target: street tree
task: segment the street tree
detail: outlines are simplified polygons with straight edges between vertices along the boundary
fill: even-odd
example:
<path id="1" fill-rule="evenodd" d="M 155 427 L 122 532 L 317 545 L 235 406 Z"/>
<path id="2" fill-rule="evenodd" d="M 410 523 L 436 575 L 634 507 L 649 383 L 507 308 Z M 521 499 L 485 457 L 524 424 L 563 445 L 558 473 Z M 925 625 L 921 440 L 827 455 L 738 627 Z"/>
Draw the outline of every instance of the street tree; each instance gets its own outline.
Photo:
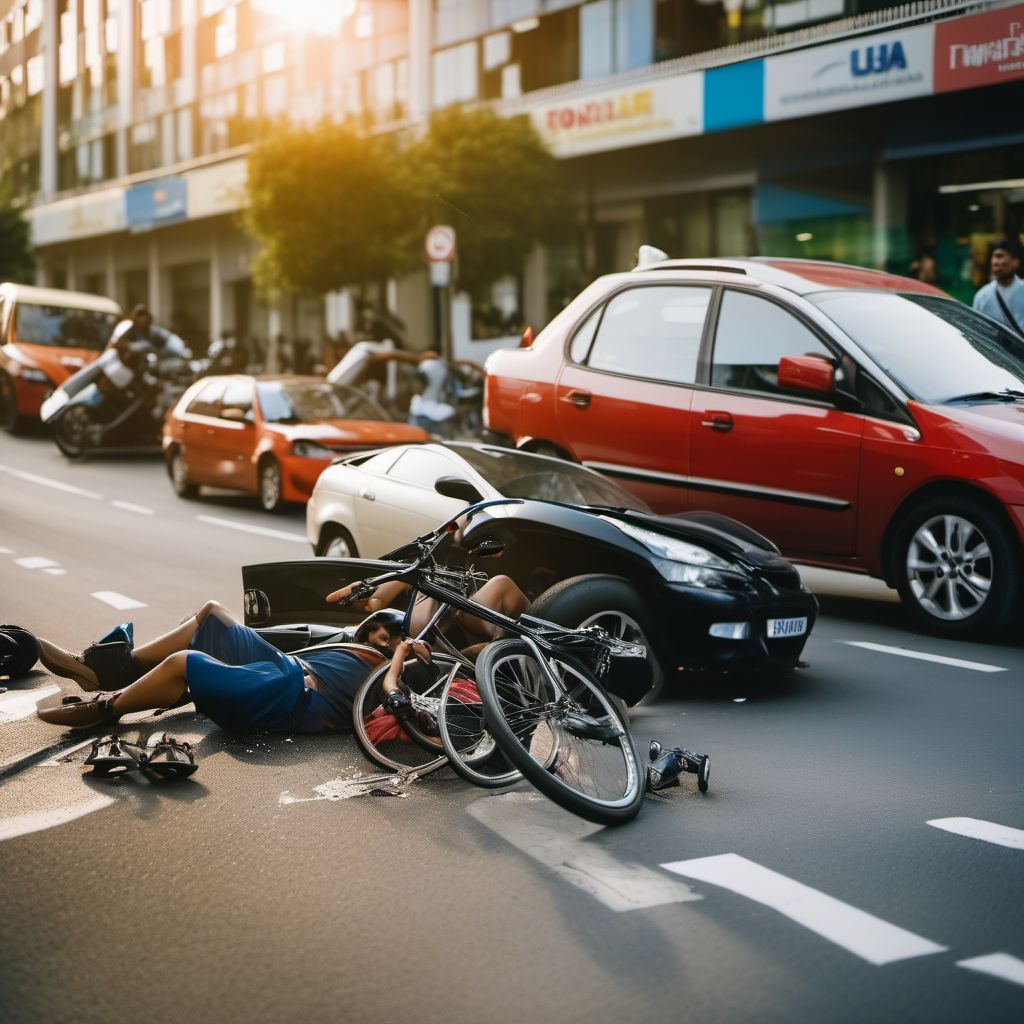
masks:
<path id="1" fill-rule="evenodd" d="M 242 214 L 243 227 L 262 245 L 253 268 L 257 285 L 264 294 L 317 296 L 347 286 L 363 286 L 406 272 L 418 257 L 424 224 L 414 182 L 390 140 L 362 133 L 353 127 L 325 121 L 307 128 L 281 124 L 270 129 L 248 156 L 248 206 Z"/>
<path id="2" fill-rule="evenodd" d="M 34 254 L 30 239 L 30 228 L 20 209 L 13 203 L 8 189 L 0 185 L 0 281 L 30 282 L 35 264 Z"/>
<path id="3" fill-rule="evenodd" d="M 488 108 L 468 109 L 453 107 L 434 113 L 427 133 L 410 151 L 410 160 L 429 186 L 433 221 L 451 224 L 457 231 L 459 286 L 475 294 L 502 276 L 519 274 L 530 251 L 538 241 L 551 241 L 563 236 L 573 219 L 572 205 L 560 165 L 526 117 L 503 118 Z"/>

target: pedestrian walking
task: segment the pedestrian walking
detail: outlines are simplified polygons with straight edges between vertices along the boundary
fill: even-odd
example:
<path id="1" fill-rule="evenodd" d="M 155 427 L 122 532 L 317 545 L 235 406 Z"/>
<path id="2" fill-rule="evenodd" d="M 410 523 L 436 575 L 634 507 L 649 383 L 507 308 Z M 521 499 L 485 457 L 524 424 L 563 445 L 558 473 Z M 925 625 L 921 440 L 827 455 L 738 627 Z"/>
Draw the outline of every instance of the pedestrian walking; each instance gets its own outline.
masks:
<path id="1" fill-rule="evenodd" d="M 1020 264 L 1016 246 L 1007 240 L 999 240 L 990 247 L 990 270 L 993 278 L 977 292 L 973 301 L 973 308 L 1004 324 L 1024 338 L 1024 284 L 1018 276 Z"/>

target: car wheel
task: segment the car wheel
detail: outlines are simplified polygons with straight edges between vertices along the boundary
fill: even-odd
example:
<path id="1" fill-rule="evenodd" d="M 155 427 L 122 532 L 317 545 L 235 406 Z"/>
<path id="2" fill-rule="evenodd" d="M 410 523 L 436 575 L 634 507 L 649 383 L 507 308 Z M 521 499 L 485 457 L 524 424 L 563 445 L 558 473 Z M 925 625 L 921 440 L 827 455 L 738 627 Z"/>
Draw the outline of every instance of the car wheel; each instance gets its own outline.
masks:
<path id="1" fill-rule="evenodd" d="M 24 420 L 17 412 L 17 398 L 12 379 L 5 373 L 0 373 L 0 429 L 10 434 L 16 434 L 23 425 Z"/>
<path id="2" fill-rule="evenodd" d="M 560 581 L 539 596 L 530 609 L 532 615 L 567 626 L 578 627 L 597 625 L 614 637 L 644 644 L 649 650 L 641 678 L 630 680 L 629 690 L 643 693 L 635 703 L 649 703 L 658 697 L 664 685 L 664 674 L 656 653 L 652 647 L 650 617 L 642 600 L 635 587 L 619 577 L 600 575 L 583 575 Z"/>
<path id="3" fill-rule="evenodd" d="M 168 469 L 174 492 L 179 498 L 190 499 L 196 497 L 199 489 L 197 485 L 191 482 L 184 454 L 180 448 L 176 448 L 171 457 Z"/>
<path id="4" fill-rule="evenodd" d="M 54 428 L 54 439 L 60 451 L 69 459 L 77 459 L 82 457 L 90 447 L 90 434 L 95 422 L 90 411 L 85 406 L 77 405 L 71 407 L 57 421 Z"/>
<path id="5" fill-rule="evenodd" d="M 350 533 L 345 528 L 335 524 L 326 524 L 322 530 L 316 552 L 317 556 L 332 558 L 359 558 L 358 551 L 355 543 Z"/>
<path id="6" fill-rule="evenodd" d="M 260 502 L 264 510 L 272 513 L 278 511 L 283 505 L 280 467 L 276 460 L 269 458 L 260 464 L 259 473 L 259 492 Z"/>
<path id="7" fill-rule="evenodd" d="M 933 632 L 956 638 L 981 638 L 1006 626 L 1018 601 L 1021 575 L 1019 547 L 997 515 L 979 503 L 955 496 L 929 499 L 909 512 L 896 529 L 893 551 L 893 569 L 899 595 L 916 621 Z"/>
<path id="8" fill-rule="evenodd" d="M 535 442 L 529 446 L 526 450 L 533 454 L 558 458 L 567 461 L 573 461 L 572 457 L 562 450 L 551 444 L 546 442 Z"/>

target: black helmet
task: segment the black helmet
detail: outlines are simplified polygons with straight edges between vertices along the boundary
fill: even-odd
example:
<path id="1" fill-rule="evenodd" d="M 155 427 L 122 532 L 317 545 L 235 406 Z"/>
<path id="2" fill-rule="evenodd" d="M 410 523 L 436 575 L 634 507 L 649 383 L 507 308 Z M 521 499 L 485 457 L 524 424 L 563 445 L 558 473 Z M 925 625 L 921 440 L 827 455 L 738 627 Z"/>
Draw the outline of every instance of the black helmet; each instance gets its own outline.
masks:
<path id="1" fill-rule="evenodd" d="M 38 644 L 33 634 L 19 625 L 0 624 L 0 675 L 16 678 L 27 673 L 37 661 L 39 654 Z"/>
<path id="2" fill-rule="evenodd" d="M 376 627 L 384 626 L 391 637 L 398 637 L 402 635 L 405 616 L 403 611 L 392 608 L 386 608 L 374 612 L 367 616 L 356 628 L 354 636 L 355 643 L 365 643 L 371 631 Z"/>

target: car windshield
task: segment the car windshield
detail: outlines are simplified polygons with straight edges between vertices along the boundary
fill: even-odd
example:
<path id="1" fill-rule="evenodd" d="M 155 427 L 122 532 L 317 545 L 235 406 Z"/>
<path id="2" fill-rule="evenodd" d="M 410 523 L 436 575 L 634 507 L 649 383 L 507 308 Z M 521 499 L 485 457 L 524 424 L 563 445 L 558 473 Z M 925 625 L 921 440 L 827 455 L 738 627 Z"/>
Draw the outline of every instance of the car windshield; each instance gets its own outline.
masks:
<path id="1" fill-rule="evenodd" d="M 15 331 L 18 342 L 55 347 L 78 348 L 99 351 L 105 347 L 120 317 L 113 313 L 59 306 L 28 303 L 18 301 L 15 312 Z"/>
<path id="2" fill-rule="evenodd" d="M 389 420 L 390 418 L 384 410 L 362 393 L 344 385 L 332 384 L 325 381 L 266 381 L 257 383 L 257 391 L 261 413 L 265 421 L 275 423 L 297 423 L 324 420 L 348 419 L 365 420 Z"/>
<path id="3" fill-rule="evenodd" d="M 488 447 L 464 447 L 456 445 L 450 448 L 505 497 L 554 501 L 572 505 L 600 505 L 649 512 L 649 508 L 640 500 L 617 485 L 594 472 L 574 464 L 505 449 Z"/>
<path id="4" fill-rule="evenodd" d="M 862 291 L 828 291 L 807 297 L 859 344 L 913 399 L 935 405 L 958 400 L 1012 399 L 1024 390 L 1024 340 L 998 323 L 953 299 L 934 295 L 913 293 L 866 293 Z"/>

